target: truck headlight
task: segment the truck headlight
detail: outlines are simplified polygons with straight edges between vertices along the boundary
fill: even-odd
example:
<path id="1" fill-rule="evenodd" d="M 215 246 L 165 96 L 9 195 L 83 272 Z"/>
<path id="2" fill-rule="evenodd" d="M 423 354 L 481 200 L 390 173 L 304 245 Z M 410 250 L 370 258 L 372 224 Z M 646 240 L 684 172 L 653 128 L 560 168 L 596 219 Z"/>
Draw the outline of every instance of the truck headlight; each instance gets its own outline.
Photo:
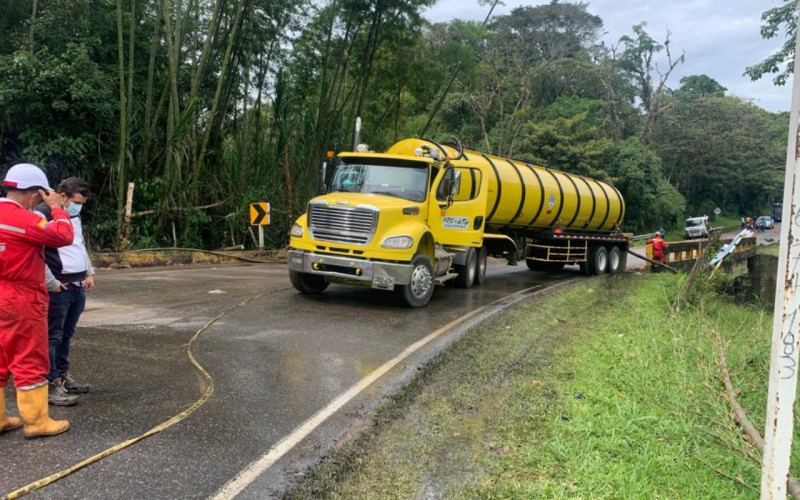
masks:
<path id="1" fill-rule="evenodd" d="M 385 238 L 381 244 L 381 247 L 385 248 L 396 249 L 405 249 L 413 247 L 413 238 L 409 236 L 403 236 L 397 236 L 389 237 Z"/>
<path id="2" fill-rule="evenodd" d="M 289 234 L 293 237 L 298 237 L 298 238 L 303 236 L 303 228 L 299 224 L 295 223 L 292 228 Z"/>

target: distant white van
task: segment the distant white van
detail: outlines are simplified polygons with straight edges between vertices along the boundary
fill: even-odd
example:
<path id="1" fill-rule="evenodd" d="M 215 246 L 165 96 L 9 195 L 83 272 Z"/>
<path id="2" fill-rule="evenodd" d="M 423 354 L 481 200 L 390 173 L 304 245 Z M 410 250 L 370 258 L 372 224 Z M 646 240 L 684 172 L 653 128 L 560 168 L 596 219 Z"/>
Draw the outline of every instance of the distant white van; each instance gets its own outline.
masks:
<path id="1" fill-rule="evenodd" d="M 709 234 L 708 216 L 703 216 L 701 217 L 697 217 L 687 218 L 685 224 L 685 234 L 687 238 L 707 238 Z"/>

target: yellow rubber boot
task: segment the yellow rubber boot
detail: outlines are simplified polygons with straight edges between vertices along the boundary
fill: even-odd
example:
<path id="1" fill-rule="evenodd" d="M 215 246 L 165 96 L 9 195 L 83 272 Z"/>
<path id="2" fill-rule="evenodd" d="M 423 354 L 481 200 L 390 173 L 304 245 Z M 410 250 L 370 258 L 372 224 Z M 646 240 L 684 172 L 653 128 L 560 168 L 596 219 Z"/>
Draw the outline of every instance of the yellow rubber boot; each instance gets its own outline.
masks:
<path id="1" fill-rule="evenodd" d="M 10 431 L 18 428 L 22 426 L 22 422 L 20 418 L 16 417 L 6 417 L 6 409 L 5 392 L 4 387 L 0 387 L 0 432 Z"/>
<path id="2" fill-rule="evenodd" d="M 26 438 L 30 438 L 44 436 L 50 436 L 62 433 L 66 431 L 70 428 L 70 423 L 65 420 L 53 420 L 49 417 L 48 408 L 48 386 L 46 385 L 27 391 L 17 390 L 17 400 L 20 414 L 24 423 L 23 433 Z"/>

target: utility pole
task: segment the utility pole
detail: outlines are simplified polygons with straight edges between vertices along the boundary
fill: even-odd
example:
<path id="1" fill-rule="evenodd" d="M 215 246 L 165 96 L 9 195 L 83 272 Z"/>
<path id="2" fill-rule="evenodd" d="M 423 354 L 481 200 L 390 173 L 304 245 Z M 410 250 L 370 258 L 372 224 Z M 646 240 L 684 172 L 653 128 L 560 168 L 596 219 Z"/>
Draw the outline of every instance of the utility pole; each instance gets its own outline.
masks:
<path id="1" fill-rule="evenodd" d="M 800 82 L 796 73 L 800 69 L 800 36 L 795 51 L 795 74 L 793 80 L 792 103 L 789 128 L 780 247 L 773 329 L 763 463 L 762 467 L 761 500 L 786 500 L 793 432 L 793 408 L 796 396 L 798 373 L 798 352 L 800 348 L 800 256 L 800 176 L 797 171 L 800 166 L 800 153 L 797 149 L 800 132 Z"/>

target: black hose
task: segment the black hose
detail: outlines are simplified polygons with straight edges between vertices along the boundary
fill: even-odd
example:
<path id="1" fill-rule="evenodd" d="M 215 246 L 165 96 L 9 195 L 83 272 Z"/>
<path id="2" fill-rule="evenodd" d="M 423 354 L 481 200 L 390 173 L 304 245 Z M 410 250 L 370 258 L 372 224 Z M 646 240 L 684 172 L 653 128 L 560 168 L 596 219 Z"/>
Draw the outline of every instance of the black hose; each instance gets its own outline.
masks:
<path id="1" fill-rule="evenodd" d="M 464 152 L 463 144 L 461 142 L 457 137 L 453 136 L 452 135 L 451 139 L 454 143 L 458 151 L 458 156 L 453 160 L 459 160 L 465 157 Z"/>

